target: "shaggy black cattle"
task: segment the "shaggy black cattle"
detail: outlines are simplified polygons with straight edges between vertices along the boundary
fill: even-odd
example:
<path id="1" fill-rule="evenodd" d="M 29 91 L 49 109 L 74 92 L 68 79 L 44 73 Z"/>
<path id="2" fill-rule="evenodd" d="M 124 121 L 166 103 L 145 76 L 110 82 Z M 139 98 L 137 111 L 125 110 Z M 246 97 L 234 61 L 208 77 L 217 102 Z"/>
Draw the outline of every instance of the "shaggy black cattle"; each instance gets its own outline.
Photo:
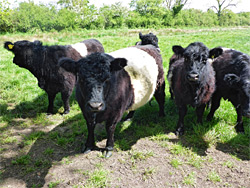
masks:
<path id="1" fill-rule="evenodd" d="M 244 132 L 242 116 L 250 117 L 250 56 L 248 55 L 232 49 L 215 48 L 210 51 L 214 52 L 210 56 L 217 57 L 214 61 L 212 65 L 216 73 L 216 90 L 212 97 L 211 104 L 211 108 L 209 113 L 207 117 L 207 120 L 211 121 L 213 117 L 215 112 L 219 107 L 221 98 L 228 99 L 233 104 L 236 109 L 237 115 L 237 124 L 235 128 L 237 132 Z"/>
<path id="2" fill-rule="evenodd" d="M 8 50 L 14 53 L 13 63 L 23 68 L 27 69 L 37 78 L 38 82 L 38 86 L 46 91 L 48 95 L 49 104 L 48 106 L 47 113 L 53 113 L 53 105 L 55 97 L 57 93 L 61 92 L 62 99 L 64 103 L 64 114 L 69 113 L 70 109 L 69 103 L 69 99 L 75 85 L 76 80 L 75 75 L 62 69 L 58 65 L 58 60 L 63 57 L 68 57 L 78 61 L 82 57 L 83 57 L 94 52 L 104 52 L 102 44 L 98 41 L 94 39 L 89 39 L 82 42 L 71 45 L 61 46 L 57 45 L 53 46 L 43 46 L 41 41 L 37 41 L 31 42 L 24 40 L 15 42 L 14 44 L 10 42 L 5 42 L 4 47 Z"/>
<path id="3" fill-rule="evenodd" d="M 153 45 L 145 45 L 126 48 L 108 54 L 102 53 L 94 53 L 76 62 L 67 58 L 60 59 L 60 65 L 65 69 L 77 75 L 76 97 L 85 119 L 86 119 L 88 130 L 88 137 L 83 152 L 86 153 L 90 152 L 94 147 L 94 130 L 96 123 L 106 122 L 107 140 L 105 157 L 111 157 L 114 144 L 114 133 L 116 125 L 121 119 L 125 111 L 134 110 L 146 104 L 154 95 L 160 107 L 159 115 L 164 117 L 164 113 L 165 91 L 164 93 L 165 83 L 161 56 L 158 50 Z"/>
<path id="4" fill-rule="evenodd" d="M 159 50 L 160 50 L 158 44 L 158 40 L 157 36 L 150 32 L 151 33 L 143 35 L 140 31 L 139 36 L 139 38 L 142 40 L 138 42 L 136 42 L 136 45 L 146 45 L 150 44 L 154 46 Z"/>
<path id="5" fill-rule="evenodd" d="M 187 105 L 191 105 L 191 106 L 196 108 L 197 119 L 198 123 L 202 123 L 202 117 L 207 103 L 210 99 L 215 89 L 215 74 L 211 64 L 208 60 L 209 54 L 209 50 L 203 43 L 199 42 L 194 42 L 196 43 L 191 43 L 188 47 L 184 48 L 180 46 L 173 46 L 173 50 L 175 54 L 170 65 L 167 77 L 169 82 L 170 87 L 174 96 L 175 102 L 178 108 L 179 112 L 179 118 L 175 134 L 182 135 L 184 132 L 184 118 L 186 114 L 187 110 Z"/>

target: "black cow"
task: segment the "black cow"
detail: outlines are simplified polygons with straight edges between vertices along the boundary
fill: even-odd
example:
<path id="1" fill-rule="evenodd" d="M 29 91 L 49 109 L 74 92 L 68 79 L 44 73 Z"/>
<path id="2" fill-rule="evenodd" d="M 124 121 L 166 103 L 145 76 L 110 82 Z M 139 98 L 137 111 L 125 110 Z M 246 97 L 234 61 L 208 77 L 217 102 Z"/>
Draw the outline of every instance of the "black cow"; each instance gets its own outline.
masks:
<path id="1" fill-rule="evenodd" d="M 212 97 L 211 104 L 211 108 L 209 113 L 207 117 L 207 120 L 211 121 L 213 117 L 215 112 L 219 107 L 221 98 L 227 99 L 233 104 L 236 109 L 237 115 L 237 124 L 235 128 L 237 132 L 244 132 L 242 116 L 250 117 L 250 56 L 241 52 L 231 49 L 216 48 L 211 50 L 212 52 L 211 56 L 216 58 L 212 64 L 214 69 L 216 73 L 216 90 Z"/>
<path id="2" fill-rule="evenodd" d="M 55 97 L 57 93 L 61 92 L 62 99 L 64 103 L 64 114 L 69 113 L 70 109 L 69 103 L 69 99 L 75 85 L 76 80 L 75 75 L 62 69 L 58 65 L 58 60 L 63 57 L 68 57 L 73 59 L 78 60 L 83 57 L 94 52 L 104 52 L 103 46 L 98 40 L 94 39 L 89 39 L 82 42 L 71 45 L 61 46 L 57 45 L 51 46 L 43 46 L 42 42 L 38 41 L 30 42 L 26 40 L 20 41 L 15 42 L 14 44 L 10 42 L 5 42 L 4 47 L 8 50 L 14 53 L 13 63 L 21 67 L 29 70 L 38 80 L 38 86 L 46 91 L 48 95 L 49 104 L 48 106 L 47 113 L 53 113 L 53 105 Z"/>
<path id="3" fill-rule="evenodd" d="M 146 45 L 150 44 L 154 46 L 159 50 L 160 50 L 158 44 L 158 40 L 157 36 L 150 32 L 151 33 L 143 35 L 140 31 L 139 36 L 139 38 L 142 40 L 138 42 L 136 42 L 136 45 Z"/>
<path id="4" fill-rule="evenodd" d="M 164 117 L 164 113 L 165 91 L 164 93 L 165 83 L 161 56 L 158 50 L 153 45 L 130 47 L 113 52 L 109 54 L 101 53 L 94 53 L 76 62 L 67 58 L 65 58 L 60 61 L 60 65 L 65 69 L 77 75 L 76 97 L 88 127 L 88 137 L 83 152 L 86 153 L 90 152 L 94 147 L 94 130 L 96 123 L 106 122 L 107 140 L 105 157 L 111 157 L 114 144 L 114 133 L 116 125 L 121 119 L 125 111 L 134 110 L 146 104 L 154 95 L 160 107 L 159 115 Z"/>
<path id="5" fill-rule="evenodd" d="M 180 46 L 173 46 L 173 50 L 175 54 L 175 58 L 171 58 L 172 60 L 169 69 L 167 77 L 169 82 L 170 87 L 174 96 L 175 102 L 178 108 L 179 112 L 179 118 L 176 129 L 175 133 L 178 135 L 182 135 L 184 132 L 184 118 L 186 114 L 187 110 L 187 105 L 191 105 L 191 106 L 196 108 L 197 120 L 198 123 L 202 123 L 202 117 L 207 103 L 210 99 L 215 89 L 215 74 L 211 64 L 208 60 L 209 54 L 209 50 L 203 43 L 199 42 L 193 42 L 188 47 L 184 48 Z"/>

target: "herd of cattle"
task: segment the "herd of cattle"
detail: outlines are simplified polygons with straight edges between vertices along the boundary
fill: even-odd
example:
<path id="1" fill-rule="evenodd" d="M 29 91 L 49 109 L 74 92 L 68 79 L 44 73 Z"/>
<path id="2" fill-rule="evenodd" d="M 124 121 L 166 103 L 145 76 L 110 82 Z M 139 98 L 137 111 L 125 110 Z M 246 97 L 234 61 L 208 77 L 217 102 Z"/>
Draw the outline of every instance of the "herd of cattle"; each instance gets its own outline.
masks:
<path id="1" fill-rule="evenodd" d="M 88 135 L 86 143 L 82 150 L 83 153 L 87 153 L 95 148 L 94 130 L 97 123 L 106 122 L 107 140 L 105 150 L 105 157 L 111 157 L 114 144 L 114 132 L 117 123 L 122 120 L 124 112 L 129 112 L 124 119 L 132 118 L 135 110 L 149 102 L 154 96 L 159 106 L 159 116 L 164 116 L 165 90 L 165 80 L 162 57 L 158 44 L 158 38 L 152 33 L 144 35 L 140 32 L 138 37 L 142 40 L 136 43 L 136 45 L 109 53 L 104 53 L 104 49 L 101 43 L 95 39 L 89 39 L 73 45 L 59 46 L 61 45 L 45 46 L 39 41 L 29 42 L 30 41 L 5 42 L 4 48 L 14 53 L 13 62 L 17 65 L 27 69 L 37 78 L 39 87 L 47 92 L 49 103 L 47 113 L 53 113 L 53 104 L 56 94 L 60 92 L 64 105 L 64 114 L 68 114 L 70 110 L 69 99 L 73 90 L 76 86 L 76 98 L 87 123 L 88 131 Z M 196 108 L 197 122 L 202 124 L 202 119 L 205 108 L 209 104 L 211 108 L 206 120 L 211 121 L 215 112 L 219 108 L 221 98 L 228 99 L 233 104 L 236 109 L 237 115 L 237 124 L 235 128 L 237 132 L 244 132 L 242 116 L 250 117 L 250 56 L 236 50 L 218 47 L 209 50 L 202 42 L 195 42 L 190 44 L 185 48 L 178 46 L 173 46 L 172 49 L 174 53 L 170 59 L 167 77 L 171 99 L 174 99 L 179 112 L 179 118 L 175 134 L 180 135 L 184 134 L 184 118 L 187 112 L 187 106 L 189 105 Z"/>

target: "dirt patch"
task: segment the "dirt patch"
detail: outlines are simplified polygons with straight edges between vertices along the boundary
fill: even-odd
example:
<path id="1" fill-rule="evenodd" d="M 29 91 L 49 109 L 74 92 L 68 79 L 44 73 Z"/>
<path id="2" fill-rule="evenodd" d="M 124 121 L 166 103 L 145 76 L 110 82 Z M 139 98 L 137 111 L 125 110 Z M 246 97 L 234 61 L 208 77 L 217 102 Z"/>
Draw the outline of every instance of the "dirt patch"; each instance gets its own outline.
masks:
<path id="1" fill-rule="evenodd" d="M 51 139 L 51 133 L 68 134 L 69 128 L 65 126 L 59 126 L 52 129 L 44 129 L 46 132 L 44 136 L 38 139 L 30 146 L 25 146 L 27 152 L 23 154 L 24 148 L 17 148 L 20 146 L 10 147 L 6 151 L 10 152 L 14 152 L 19 155 L 8 155 L 4 152 L 1 153 L 1 180 L 0 187 L 79 187 L 179 187 L 249 187 L 249 173 L 250 165 L 249 160 L 238 160 L 225 152 L 214 148 L 210 148 L 206 150 L 205 155 L 191 154 L 180 154 L 173 149 L 174 145 L 179 142 L 179 139 L 170 133 L 167 140 L 156 141 L 149 137 L 138 139 L 136 143 L 132 145 L 131 149 L 125 151 L 119 150 L 114 151 L 113 156 L 108 159 L 103 158 L 100 150 L 93 151 L 85 155 L 80 153 L 85 134 L 77 136 L 75 140 L 65 147 L 59 145 Z M 104 148 L 106 141 L 107 140 L 103 139 L 96 143 L 99 148 Z M 27 163 L 19 161 L 17 156 L 29 156 Z M 192 161 L 192 157 L 199 162 L 200 159 L 200 164 L 196 165 Z M 54 151 L 52 154 L 46 153 L 48 148 Z M 174 161 L 179 161 L 179 165 L 175 165 Z M 100 133 L 103 131 L 99 124 Z M 95 178 L 100 178 L 99 183 Z M 191 151 L 191 148 L 186 149 Z"/>

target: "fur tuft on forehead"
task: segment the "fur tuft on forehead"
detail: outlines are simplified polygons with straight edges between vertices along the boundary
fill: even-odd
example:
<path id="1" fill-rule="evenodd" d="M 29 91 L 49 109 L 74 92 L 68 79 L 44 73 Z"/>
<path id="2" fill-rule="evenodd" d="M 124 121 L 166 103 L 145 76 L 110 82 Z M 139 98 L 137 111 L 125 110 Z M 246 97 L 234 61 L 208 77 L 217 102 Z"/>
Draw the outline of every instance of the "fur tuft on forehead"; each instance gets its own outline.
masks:
<path id="1" fill-rule="evenodd" d="M 107 79 L 108 76 L 109 78 L 111 74 L 110 71 L 110 62 L 115 59 L 111 56 L 107 54 L 101 53 L 94 53 L 92 54 L 87 56 L 79 61 L 80 65 L 78 72 L 80 74 L 79 76 L 86 78 L 94 78 L 101 81 Z"/>
<path id="2" fill-rule="evenodd" d="M 209 50 L 203 43 L 199 42 L 194 42 L 196 43 L 192 43 L 185 49 L 184 54 L 184 55 L 190 53 L 199 53 L 203 52 L 202 53 L 207 55 L 208 57 L 209 53 Z"/>

